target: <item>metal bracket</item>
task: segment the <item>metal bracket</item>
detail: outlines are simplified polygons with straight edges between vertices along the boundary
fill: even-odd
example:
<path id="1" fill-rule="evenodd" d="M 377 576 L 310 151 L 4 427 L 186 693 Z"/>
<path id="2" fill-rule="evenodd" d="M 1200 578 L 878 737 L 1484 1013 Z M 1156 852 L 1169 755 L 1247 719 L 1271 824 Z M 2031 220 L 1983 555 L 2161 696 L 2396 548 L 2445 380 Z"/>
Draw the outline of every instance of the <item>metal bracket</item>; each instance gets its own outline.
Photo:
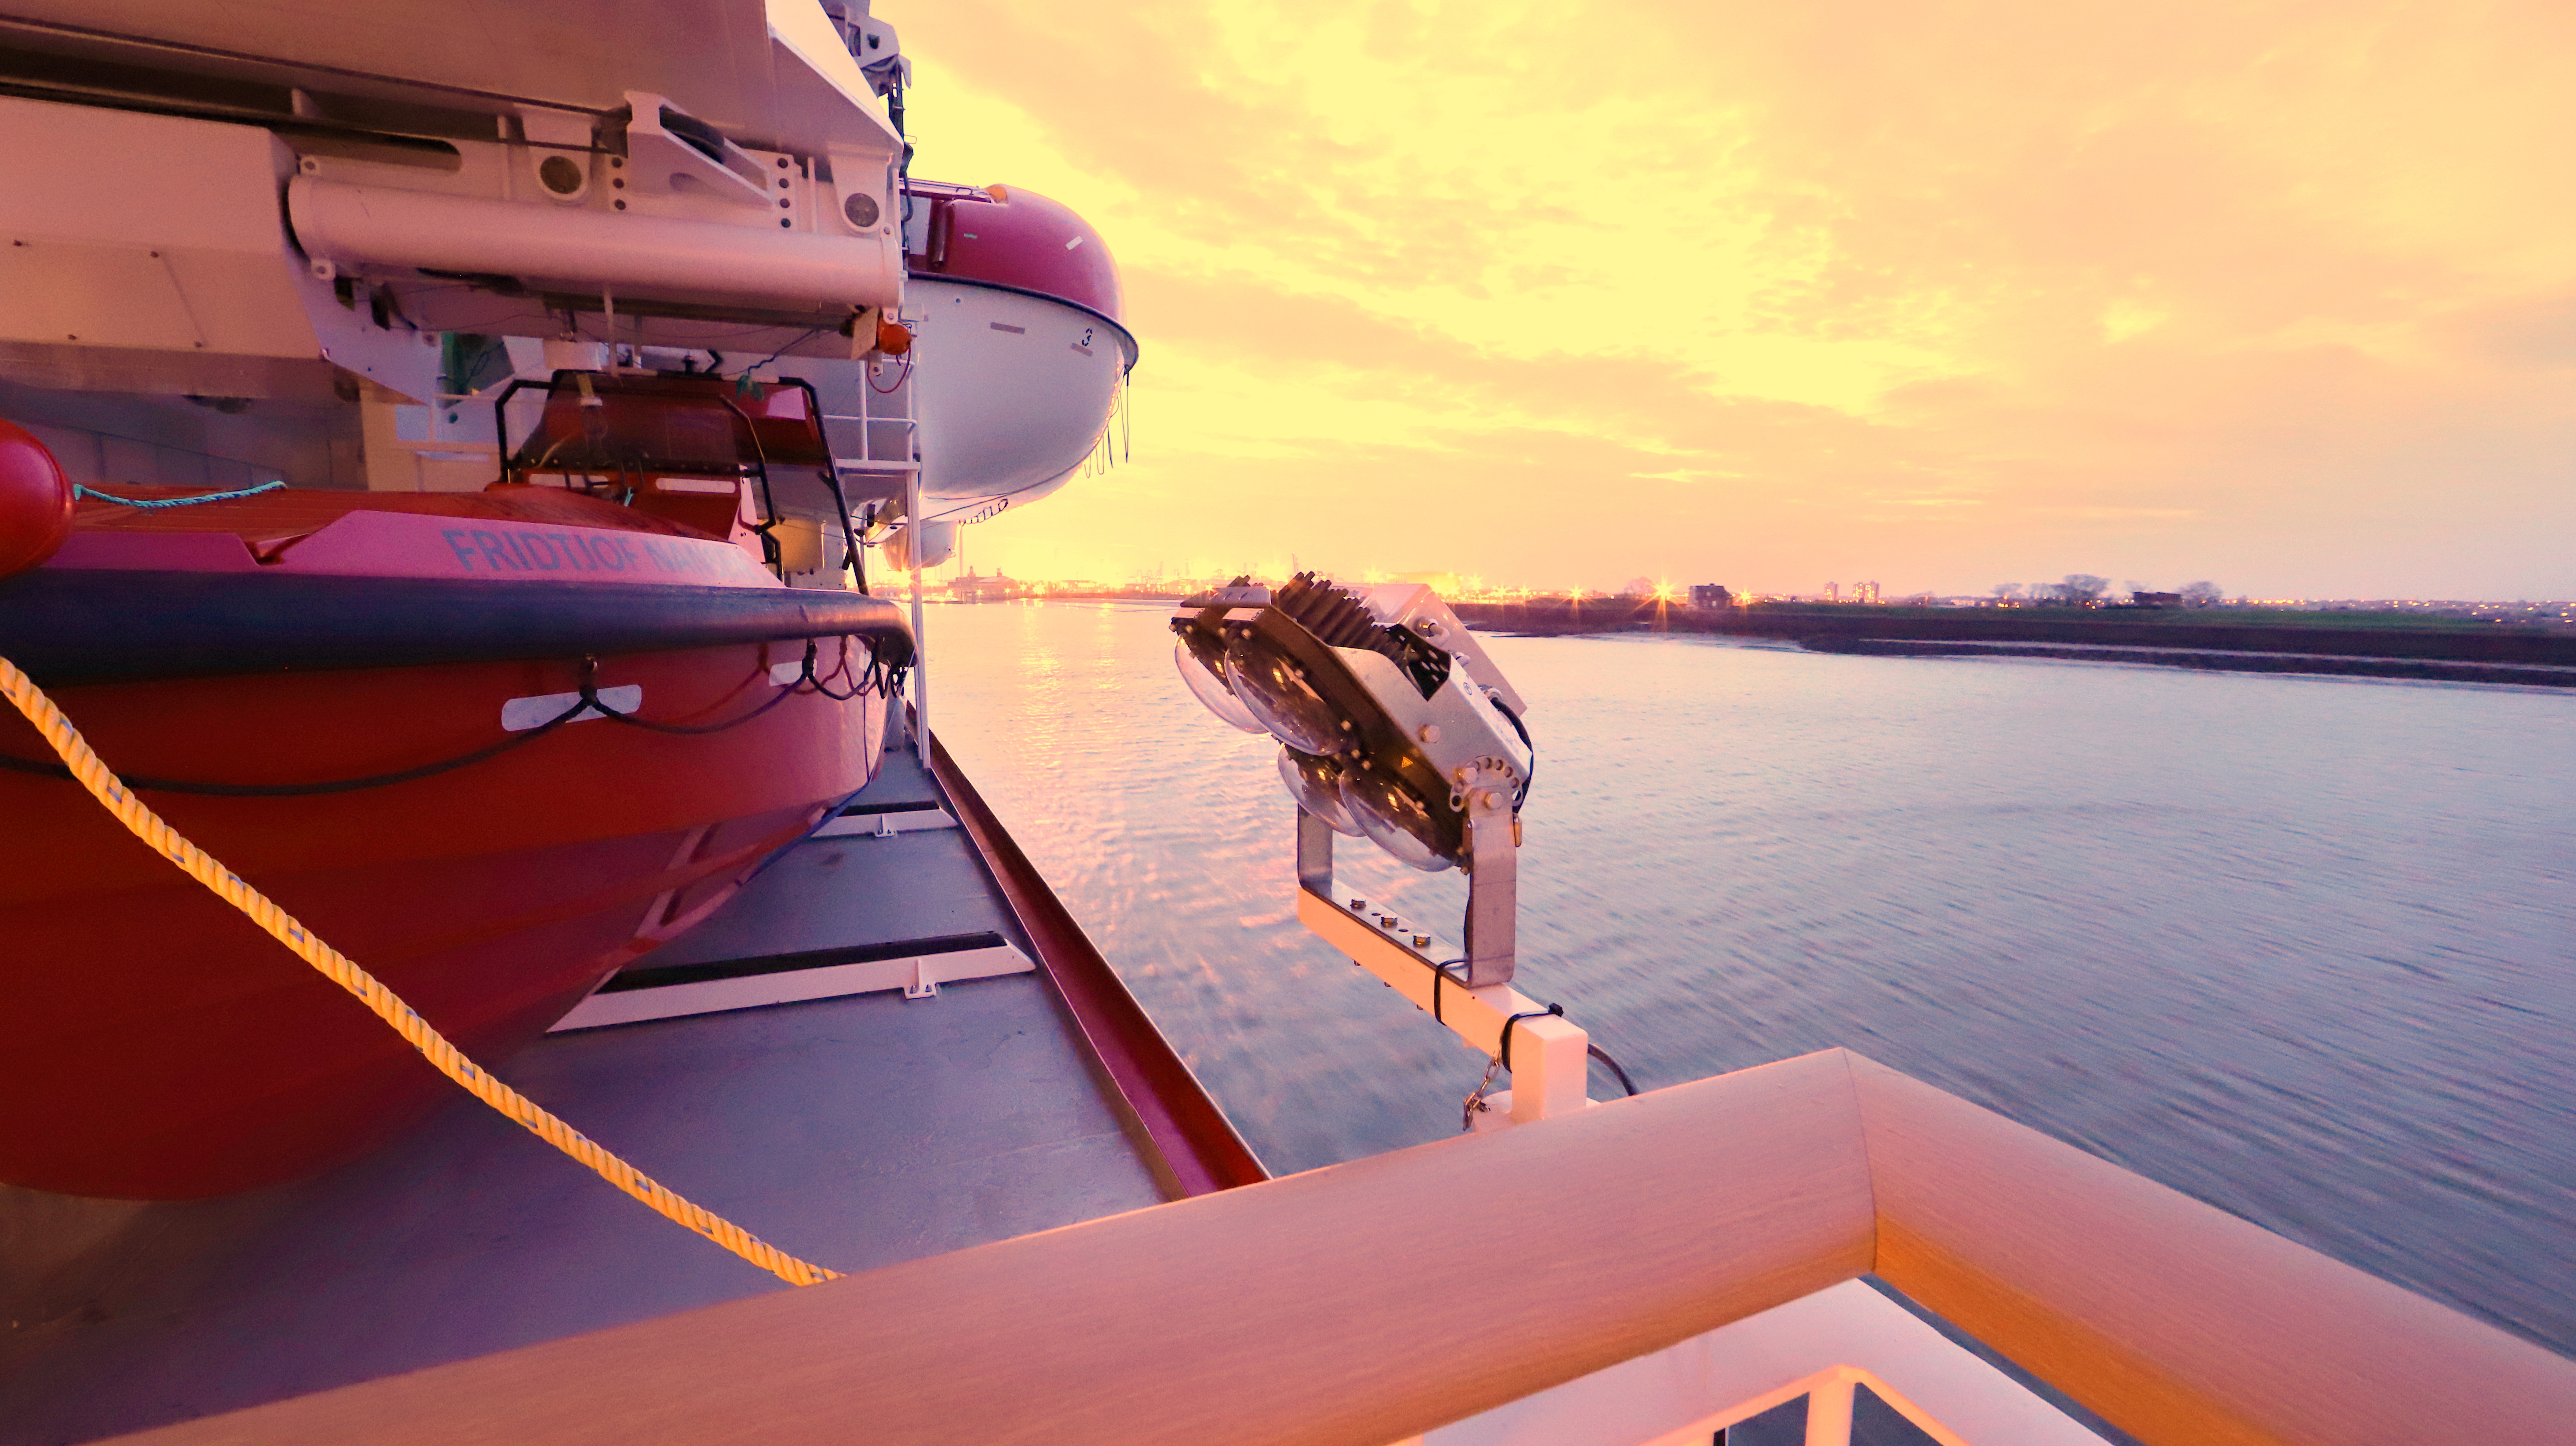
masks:
<path id="1" fill-rule="evenodd" d="M 1327 897 L 1333 894 L 1333 830 L 1324 821 L 1301 807 L 1297 811 L 1297 876 L 1301 887 Z"/>
<path id="2" fill-rule="evenodd" d="M 1587 1033 L 1506 985 L 1469 986 L 1459 979 L 1456 967 L 1442 971 L 1435 940 L 1417 932 L 1392 914 L 1301 885 L 1297 899 L 1298 918 L 1309 930 L 1428 1013 L 1470 1047 L 1499 1063 L 1509 1031 L 1513 1089 L 1488 1096 L 1490 1113 L 1476 1117 L 1477 1128 L 1494 1128 L 1508 1120 L 1519 1123 L 1585 1107 Z"/>
<path id="3" fill-rule="evenodd" d="M 1471 846 L 1468 899 L 1464 928 L 1466 960 L 1451 977 L 1466 987 L 1477 988 L 1510 983 L 1516 968 L 1516 848 L 1509 811 L 1501 809 L 1470 821 Z M 1297 813 L 1297 877 L 1301 889 L 1326 899 L 1333 899 L 1333 830 L 1320 819 L 1300 807 Z"/>
<path id="4" fill-rule="evenodd" d="M 912 979 L 904 986 L 904 997 L 909 1000 L 935 999 L 939 992 L 939 985 L 927 958 L 913 960 Z"/>
<path id="5" fill-rule="evenodd" d="M 1516 848 L 1509 811 L 1499 809 L 1470 818 L 1469 889 L 1465 923 L 1465 982 L 1473 987 L 1510 982 L 1516 967 Z"/>

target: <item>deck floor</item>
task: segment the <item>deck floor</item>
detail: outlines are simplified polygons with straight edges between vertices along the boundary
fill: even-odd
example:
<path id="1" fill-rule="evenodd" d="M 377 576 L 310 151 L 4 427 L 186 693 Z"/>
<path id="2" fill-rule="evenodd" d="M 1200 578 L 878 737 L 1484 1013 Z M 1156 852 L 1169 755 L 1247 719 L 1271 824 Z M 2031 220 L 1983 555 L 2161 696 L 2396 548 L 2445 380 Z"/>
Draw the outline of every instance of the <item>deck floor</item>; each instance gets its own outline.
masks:
<path id="1" fill-rule="evenodd" d="M 0 1443 L 77 1442 L 788 1287 L 659 1217 L 463 1094 L 426 1127 L 374 1157 L 310 1181 L 226 1200 L 172 1204 L 83 1201 L 0 1187 L 0 1282 L 12 1327 L 0 1341 Z M 669 1186 L 792 1253 L 850 1273 L 1157 1203 L 1156 1184 L 1101 1094 L 1041 974 L 948 983 L 926 1001 L 890 992 L 551 1035 L 499 1069 L 513 1085 Z M 810 840 L 783 857 L 701 930 L 639 962 L 637 969 L 992 931 L 1027 947 L 958 828 Z M 854 808 L 937 799 L 936 786 L 909 756 L 889 751 L 886 769 Z"/>

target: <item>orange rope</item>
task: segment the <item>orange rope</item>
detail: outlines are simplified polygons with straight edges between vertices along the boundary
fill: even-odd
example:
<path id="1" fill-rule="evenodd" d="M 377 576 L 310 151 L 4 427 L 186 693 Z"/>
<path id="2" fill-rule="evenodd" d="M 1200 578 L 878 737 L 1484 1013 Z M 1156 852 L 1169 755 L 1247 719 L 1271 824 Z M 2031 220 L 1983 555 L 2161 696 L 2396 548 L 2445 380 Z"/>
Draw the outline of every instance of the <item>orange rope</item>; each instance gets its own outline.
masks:
<path id="1" fill-rule="evenodd" d="M 56 705 L 11 661 L 0 657 L 0 690 L 44 737 L 78 781 L 134 835 L 226 901 L 377 1014 L 441 1072 L 489 1106 L 580 1162 L 645 1205 L 796 1286 L 837 1278 L 838 1273 L 783 1253 L 728 1221 L 670 1191 L 478 1067 L 392 991 L 176 831 L 145 805 L 113 774 Z"/>

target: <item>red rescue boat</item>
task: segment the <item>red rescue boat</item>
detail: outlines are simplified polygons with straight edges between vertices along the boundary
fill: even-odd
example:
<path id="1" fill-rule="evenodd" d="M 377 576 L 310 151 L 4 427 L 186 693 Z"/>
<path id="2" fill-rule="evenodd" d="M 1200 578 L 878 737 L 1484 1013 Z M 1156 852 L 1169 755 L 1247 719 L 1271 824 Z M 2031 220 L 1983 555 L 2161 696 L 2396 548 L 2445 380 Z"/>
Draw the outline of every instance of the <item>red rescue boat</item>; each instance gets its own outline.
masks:
<path id="1" fill-rule="evenodd" d="M 227 12 L 181 5 L 29 41 L 72 81 L 0 100 L 18 164 L 0 198 L 17 284 L 49 299 L 0 317 L 0 411 L 26 429 L 0 456 L 0 652 L 45 688 L 151 808 L 384 981 L 481 1062 L 498 1065 L 630 958 L 685 929 L 872 777 L 899 675 L 921 717 L 920 620 L 867 593 L 863 565 L 916 572 L 952 555 L 956 529 L 1041 497 L 1097 459 L 1136 353 L 1104 242 L 1078 215 L 1033 193 L 911 178 L 899 46 L 861 7 L 655 4 L 616 28 L 567 28 L 549 8 L 506 4 L 479 16 L 470 44 L 420 47 L 365 4 L 246 40 Z M 0 709 L 0 1183 L 100 1196 L 209 1196 L 293 1177 L 390 1137 L 450 1088 L 364 1009 L 137 842 L 65 776 L 31 728 Z M 99 187 L 96 156 L 130 162 L 122 187 Z"/>
<path id="2" fill-rule="evenodd" d="M 764 486 L 781 467 L 831 470 L 810 392 L 793 383 L 562 373 L 501 484 L 464 494 L 101 487 L 61 526 L 69 485 L 25 432 L 10 440 L 0 545 L 23 569 L 0 581 L 0 652 L 26 669 L 155 811 L 388 984 L 474 1057 L 506 1058 L 627 961 L 712 912 L 771 854 L 813 828 L 872 775 L 912 637 L 894 605 L 849 588 L 786 586 L 806 553 L 852 555 L 766 508 Z M 9 941 L 10 1007 L 0 1013 L 0 1181 L 79 1195 L 163 1198 L 220 1194 L 290 1178 L 360 1152 L 417 1120 L 451 1088 L 362 1007 L 130 835 L 63 771 L 35 731 L 10 711 L 0 726 L 0 938 Z"/>

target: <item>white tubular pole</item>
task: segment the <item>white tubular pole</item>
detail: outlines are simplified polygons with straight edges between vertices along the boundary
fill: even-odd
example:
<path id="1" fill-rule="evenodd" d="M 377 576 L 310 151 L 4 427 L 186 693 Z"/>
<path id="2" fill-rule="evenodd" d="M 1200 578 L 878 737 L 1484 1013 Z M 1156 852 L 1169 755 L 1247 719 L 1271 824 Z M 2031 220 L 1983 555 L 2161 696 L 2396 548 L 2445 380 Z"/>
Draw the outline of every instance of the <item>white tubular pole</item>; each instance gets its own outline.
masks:
<path id="1" fill-rule="evenodd" d="M 845 313 L 845 308 L 900 304 L 904 273 L 899 240 L 891 236 L 846 236 L 777 228 L 774 209 L 744 222 L 709 222 L 353 184 L 298 174 L 288 185 L 288 209 L 298 241 L 317 264 L 402 266 L 537 278 L 587 291 L 612 288 L 645 295 L 747 297 Z"/>
<path id="2" fill-rule="evenodd" d="M 1809 1394 L 1804 1442 L 1804 1446 L 1851 1446 L 1856 1376 L 1847 1367 L 1833 1372 L 1830 1379 L 1814 1388 Z"/>
<path id="3" fill-rule="evenodd" d="M 930 761 L 925 621 L 920 553 L 925 530 L 920 523 L 922 504 L 918 461 L 907 476 L 905 522 L 907 559 L 910 563 L 911 608 L 916 648 L 911 674 L 914 717 L 913 730 L 916 755 L 926 769 Z"/>

